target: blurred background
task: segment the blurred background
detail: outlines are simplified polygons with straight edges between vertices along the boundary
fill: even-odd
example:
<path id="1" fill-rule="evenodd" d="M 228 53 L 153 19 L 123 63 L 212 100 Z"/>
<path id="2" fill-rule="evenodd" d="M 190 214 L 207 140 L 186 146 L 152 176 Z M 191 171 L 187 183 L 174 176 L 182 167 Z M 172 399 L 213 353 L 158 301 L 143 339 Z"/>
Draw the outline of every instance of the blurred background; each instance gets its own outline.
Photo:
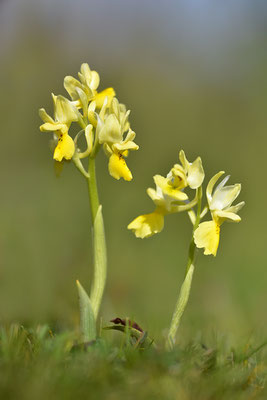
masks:
<path id="1" fill-rule="evenodd" d="M 0 0 L 0 133 L 1 137 L 0 258 L 0 322 L 18 321 L 24 324 L 48 323 L 52 326 L 71 329 L 78 326 L 78 302 L 75 284 L 77 278 L 89 290 L 92 272 L 92 257 L 90 223 L 86 183 L 71 163 L 66 163 L 59 179 L 54 174 L 52 155 L 49 149 L 50 134 L 40 133 L 38 110 L 41 106 L 52 112 L 51 92 L 64 95 L 63 78 L 67 75 L 76 76 L 82 62 L 88 62 L 101 76 L 100 90 L 113 85 L 120 101 L 132 110 L 130 121 L 140 148 L 138 152 L 129 154 L 128 163 L 134 176 L 133 182 L 116 181 L 108 175 L 106 156 L 101 152 L 97 160 L 98 185 L 104 212 L 109 258 L 108 283 L 102 310 L 104 321 L 117 317 L 130 316 L 157 338 L 169 324 L 178 292 L 183 279 L 191 230 L 187 215 L 182 213 L 167 217 L 164 232 L 146 240 L 137 239 L 125 226 L 136 216 L 153 210 L 153 203 L 146 194 L 147 187 L 153 187 L 153 174 L 165 175 L 178 160 L 178 151 L 184 149 L 190 161 L 201 155 L 206 173 L 206 181 L 221 169 L 232 175 L 230 183 L 243 183 L 238 201 L 245 200 L 246 205 L 240 213 L 243 221 L 239 224 L 223 224 L 217 258 L 205 256 L 199 251 L 191 298 L 180 331 L 181 336 L 191 337 L 200 332 L 215 332 L 247 338 L 256 334 L 266 334 L 267 317 L 265 307 L 267 299 L 266 244 L 266 215 L 267 79 L 267 3 L 261 0 L 214 1 L 210 0 L 158 1 L 88 0 Z"/>

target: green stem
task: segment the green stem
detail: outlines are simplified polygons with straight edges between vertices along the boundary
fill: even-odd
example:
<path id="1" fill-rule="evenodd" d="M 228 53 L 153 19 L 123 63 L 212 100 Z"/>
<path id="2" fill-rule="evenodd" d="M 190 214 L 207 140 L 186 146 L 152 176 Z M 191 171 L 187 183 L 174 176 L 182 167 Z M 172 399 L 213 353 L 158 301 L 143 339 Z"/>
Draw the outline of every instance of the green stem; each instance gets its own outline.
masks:
<path id="1" fill-rule="evenodd" d="M 95 164 L 95 158 L 93 158 L 89 157 L 89 164 L 88 173 L 89 177 L 88 178 L 88 184 L 90 203 L 91 214 L 92 220 L 92 224 L 94 224 L 95 219 L 99 206 L 99 201 L 97 185 L 96 179 Z"/>
<path id="2" fill-rule="evenodd" d="M 106 247 L 104 226 L 102 214 L 102 207 L 99 202 L 96 178 L 95 169 L 95 158 L 89 157 L 88 180 L 88 185 L 90 202 L 91 214 L 93 229 L 93 237 L 94 259 L 94 273 L 90 295 L 90 299 L 93 311 L 95 316 L 95 321 L 97 318 L 102 299 L 106 281 L 107 267 L 107 262 Z"/>
<path id="3" fill-rule="evenodd" d="M 201 187 L 197 189 L 198 193 L 198 202 L 196 219 L 193 227 L 191 243 L 190 243 L 188 255 L 188 259 L 184 281 L 181 287 L 172 318 L 167 339 L 166 347 L 171 350 L 174 346 L 176 334 L 180 324 L 181 318 L 183 314 L 189 298 L 194 270 L 195 254 L 196 247 L 194 241 L 194 233 L 198 226 L 200 221 L 201 207 L 202 193 L 202 189 Z"/>

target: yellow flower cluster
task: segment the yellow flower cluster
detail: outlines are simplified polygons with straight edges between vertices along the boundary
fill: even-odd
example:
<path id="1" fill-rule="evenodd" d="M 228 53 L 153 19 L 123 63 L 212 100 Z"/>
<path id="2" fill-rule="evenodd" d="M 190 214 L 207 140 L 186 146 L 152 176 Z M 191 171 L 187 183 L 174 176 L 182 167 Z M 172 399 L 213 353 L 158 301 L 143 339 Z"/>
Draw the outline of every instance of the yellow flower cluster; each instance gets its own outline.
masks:
<path id="1" fill-rule="evenodd" d="M 208 205 L 199 215 L 199 220 L 204 217 L 209 208 L 213 220 L 196 224 L 196 215 L 193 209 L 201 200 L 202 191 L 201 186 L 204 179 L 204 172 L 200 156 L 192 163 L 187 161 L 184 151 L 180 151 L 179 156 L 181 164 L 175 164 L 166 177 L 155 175 L 154 178 L 156 189 L 148 188 L 147 193 L 153 201 L 156 207 L 152 213 L 141 215 L 136 218 L 128 225 L 128 229 L 132 230 L 138 238 L 144 238 L 149 237 L 156 233 L 161 232 L 164 226 L 164 219 L 165 215 L 183 211 L 187 211 L 194 226 L 194 239 L 195 245 L 199 248 L 204 248 L 204 254 L 207 255 L 211 254 L 215 256 L 219 245 L 220 228 L 224 221 L 240 222 L 241 218 L 236 214 L 245 204 L 243 201 L 232 207 L 232 204 L 239 194 L 241 189 L 241 185 L 237 184 L 229 186 L 224 186 L 230 177 L 228 176 L 213 190 L 215 184 L 224 173 L 223 171 L 216 174 L 210 181 L 207 186 L 206 193 Z M 188 188 L 197 190 L 194 198 L 190 201 L 184 190 Z"/>
<path id="2" fill-rule="evenodd" d="M 75 150 L 75 146 L 73 140 L 68 134 L 71 123 L 78 120 L 78 116 L 76 111 L 74 107 L 72 107 L 70 102 L 62 96 L 55 96 L 53 93 L 52 95 L 54 107 L 54 119 L 48 115 L 44 109 L 39 109 L 39 114 L 44 122 L 40 127 L 41 132 L 54 132 L 57 136 L 57 145 L 54 151 L 54 159 L 61 162 L 63 158 L 68 160 L 72 158 Z"/>
<path id="3" fill-rule="evenodd" d="M 200 156 L 192 163 L 188 161 L 183 150 L 179 152 L 179 157 L 181 164 L 175 164 L 166 177 L 159 175 L 155 175 L 154 178 L 156 189 L 148 188 L 147 193 L 155 204 L 156 208 L 152 213 L 139 216 L 128 225 L 128 229 L 132 230 L 135 233 L 136 237 L 143 238 L 151 236 L 156 233 L 160 232 L 164 226 L 164 215 L 190 210 L 197 203 L 198 199 L 197 193 L 193 200 L 189 201 L 187 194 L 184 191 L 185 188 L 197 189 L 201 186 L 204 179 L 204 172 Z"/>
<path id="4" fill-rule="evenodd" d="M 88 156 L 95 156 L 102 144 L 109 159 L 109 173 L 116 179 L 123 178 L 128 181 L 132 179 L 132 175 L 124 159 L 128 154 L 129 150 L 138 150 L 138 145 L 134 143 L 135 134 L 131 129 L 128 119 L 130 111 L 127 111 L 125 105 L 119 103 L 115 96 L 115 92 L 113 88 L 108 88 L 100 92 L 97 91 L 100 81 L 99 74 L 89 68 L 87 63 L 82 64 L 77 79 L 71 76 L 66 76 L 64 80 L 64 86 L 70 97 L 70 100 L 62 96 L 56 96 L 52 94 L 54 109 L 54 118 L 50 117 L 43 108 L 39 110 L 39 114 L 44 123 L 40 127 L 41 132 L 54 132 L 54 138 L 56 143 L 54 151 L 54 159 L 60 163 L 64 159 L 68 160 L 72 159 L 74 160 L 81 159 Z M 69 134 L 69 129 L 73 121 L 81 125 L 82 131 L 78 133 L 74 139 Z M 81 133 L 85 135 L 87 145 L 87 149 L 82 152 L 79 148 L 77 143 Z"/>

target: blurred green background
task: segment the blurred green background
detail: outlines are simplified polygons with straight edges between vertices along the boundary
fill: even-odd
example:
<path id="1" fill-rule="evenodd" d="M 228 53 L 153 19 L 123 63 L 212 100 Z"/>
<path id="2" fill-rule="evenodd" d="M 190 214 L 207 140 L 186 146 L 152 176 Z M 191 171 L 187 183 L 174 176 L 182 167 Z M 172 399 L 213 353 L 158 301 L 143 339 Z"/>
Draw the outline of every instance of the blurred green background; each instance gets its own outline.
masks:
<path id="1" fill-rule="evenodd" d="M 222 332 L 240 337 L 266 333 L 267 316 L 265 310 L 267 298 L 266 247 L 266 204 L 267 90 L 266 70 L 267 64 L 267 6 L 265 1 L 234 1 L 190 0 L 178 1 L 66 0 L 0 0 L 0 106 L 1 162 L 0 253 L 0 321 L 5 322 L 18 321 L 25 324 L 47 323 L 62 328 L 78 327 L 78 303 L 75 282 L 77 278 L 89 289 L 92 270 L 91 232 L 86 183 L 71 163 L 65 166 L 60 179 L 54 176 L 52 155 L 48 148 L 49 134 L 40 134 L 38 110 L 41 106 L 52 112 L 51 92 L 64 95 L 63 78 L 67 75 L 76 76 L 82 62 L 88 62 L 101 76 L 101 89 L 113 85 L 120 101 L 132 110 L 130 119 L 140 150 L 129 155 L 128 164 L 134 176 L 132 183 L 116 181 L 108 175 L 106 156 L 101 152 L 96 162 L 100 195 L 103 206 L 109 255 L 108 283 L 102 310 L 104 322 L 119 315 L 132 317 L 154 336 L 159 337 L 169 324 L 178 292 L 183 278 L 191 230 L 187 214 L 168 216 L 163 233 L 146 240 L 137 239 L 125 226 L 136 216 L 153 210 L 153 204 L 146 194 L 146 187 L 153 187 L 153 174 L 165 175 L 177 160 L 179 150 L 184 149 L 190 161 L 201 155 L 206 173 L 206 181 L 220 169 L 231 174 L 231 183 L 243 183 L 239 201 L 245 200 L 246 206 L 240 213 L 243 221 L 239 224 L 224 224 L 217 258 L 204 256 L 200 250 L 190 301 L 180 331 L 181 335 L 194 335 L 200 331 Z"/>

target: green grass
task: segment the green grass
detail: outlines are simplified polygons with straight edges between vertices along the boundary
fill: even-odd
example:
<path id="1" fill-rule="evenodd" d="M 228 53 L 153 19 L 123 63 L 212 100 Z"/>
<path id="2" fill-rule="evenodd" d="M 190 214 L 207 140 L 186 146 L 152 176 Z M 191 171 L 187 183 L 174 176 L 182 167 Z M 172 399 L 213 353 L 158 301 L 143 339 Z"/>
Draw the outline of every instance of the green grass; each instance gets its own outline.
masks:
<path id="1" fill-rule="evenodd" d="M 125 334 L 118 332 L 103 332 L 103 337 L 87 346 L 79 346 L 73 333 L 54 333 L 46 326 L 40 326 L 35 329 L 27 329 L 15 324 L 0 330 L 0 397 L 5 400 L 12 399 L 30 400 L 35 399 L 121 399 L 177 399 L 181 400 L 194 399 L 212 400 L 223 399 L 267 399 L 265 383 L 267 370 L 267 360 L 264 347 L 255 352 L 252 345 L 242 345 L 233 349 L 226 339 L 213 339 L 213 341 L 200 339 L 192 340 L 181 347 L 177 346 L 173 352 L 166 352 L 163 347 L 153 345 L 144 349 L 131 345 Z"/>

